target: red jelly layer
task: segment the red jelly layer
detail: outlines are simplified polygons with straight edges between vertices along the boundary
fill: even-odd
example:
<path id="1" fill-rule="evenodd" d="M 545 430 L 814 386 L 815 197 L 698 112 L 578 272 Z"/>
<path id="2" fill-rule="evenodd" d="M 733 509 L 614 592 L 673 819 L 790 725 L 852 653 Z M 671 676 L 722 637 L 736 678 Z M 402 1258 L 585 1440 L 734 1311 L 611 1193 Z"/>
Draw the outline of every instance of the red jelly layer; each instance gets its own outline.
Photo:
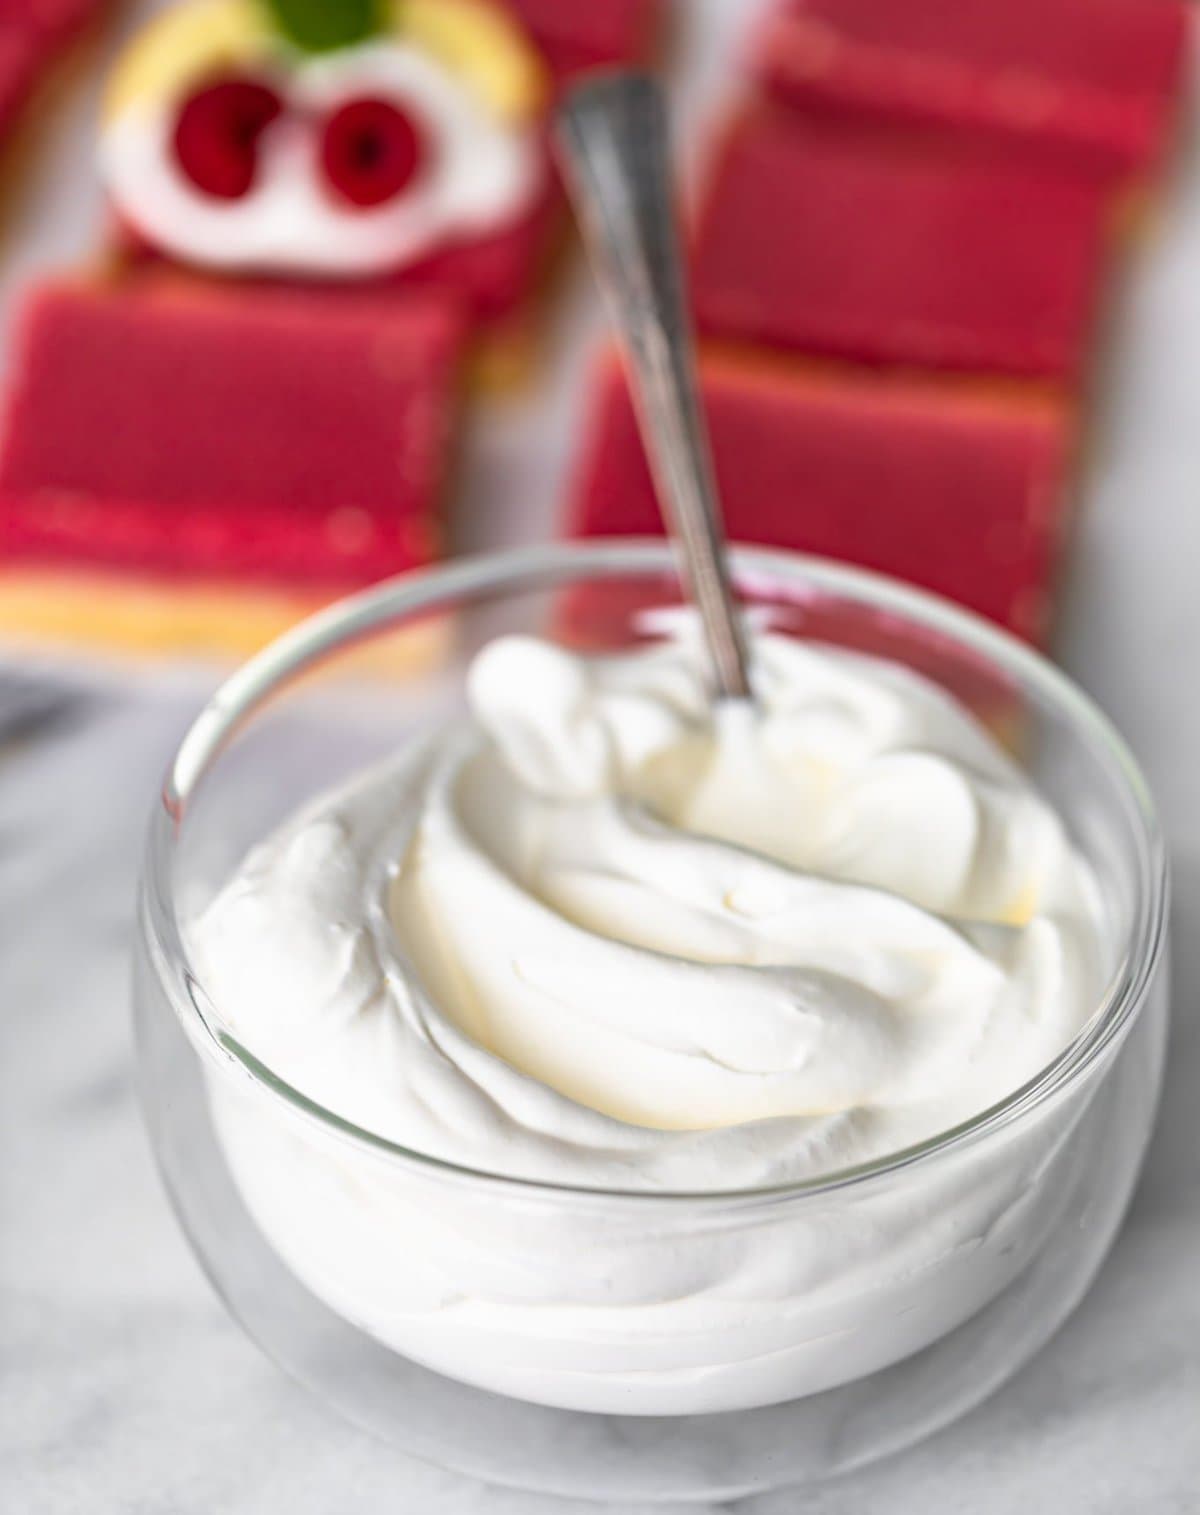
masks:
<path id="1" fill-rule="evenodd" d="M 827 132 L 782 109 L 754 108 L 735 123 L 721 146 L 696 237 L 694 291 L 701 328 L 723 337 L 871 362 L 1056 377 L 1073 375 L 1083 364 L 1106 251 L 1107 197 L 1099 185 L 966 157 L 896 150 L 879 134 Z"/>
<path id="2" fill-rule="evenodd" d="M 761 34 L 757 74 L 779 97 L 812 110 L 827 110 L 899 124 L 947 128 L 1004 144 L 1012 151 L 1035 154 L 1042 163 L 1051 155 L 1080 169 L 1105 172 L 1146 170 L 1161 156 L 1171 132 L 1187 60 L 1188 8 L 1174 0 L 884 0 L 785 0 Z"/>
<path id="3" fill-rule="evenodd" d="M 418 518 L 389 522 L 365 512 L 347 509 L 316 518 L 273 507 L 191 506 L 167 514 L 163 506 L 89 494 L 9 493 L 0 487 L 0 567 L 18 563 L 127 570 L 169 581 L 210 580 L 332 592 L 348 591 L 433 560 L 439 545 L 439 532 L 433 520 Z"/>
<path id="4" fill-rule="evenodd" d="M 663 8 L 663 0 L 589 0 L 589 4 L 573 0 L 504 0 L 505 7 L 520 19 L 542 51 L 551 70 L 559 80 L 586 69 L 646 60 L 655 50 Z"/>
<path id="5" fill-rule="evenodd" d="M 339 303 L 297 291 L 215 289 L 176 279 L 147 279 L 130 286 L 47 286 L 33 294 L 25 314 L 0 449 L 0 553 L 11 558 L 118 564 L 164 573 L 213 572 L 274 582 L 365 582 L 429 556 L 455 410 L 461 323 L 453 307 L 429 297 Z"/>
<path id="6" fill-rule="evenodd" d="M 956 600 L 1032 639 L 1041 640 L 1067 511 L 1064 487 L 1072 438 L 1065 409 L 1041 396 L 855 371 L 779 364 L 709 351 L 701 363 L 702 390 L 727 528 L 734 539 L 813 552 L 885 572 Z M 661 518 L 624 377 L 612 360 L 603 368 L 573 504 L 572 532 L 583 536 L 660 534 Z"/>

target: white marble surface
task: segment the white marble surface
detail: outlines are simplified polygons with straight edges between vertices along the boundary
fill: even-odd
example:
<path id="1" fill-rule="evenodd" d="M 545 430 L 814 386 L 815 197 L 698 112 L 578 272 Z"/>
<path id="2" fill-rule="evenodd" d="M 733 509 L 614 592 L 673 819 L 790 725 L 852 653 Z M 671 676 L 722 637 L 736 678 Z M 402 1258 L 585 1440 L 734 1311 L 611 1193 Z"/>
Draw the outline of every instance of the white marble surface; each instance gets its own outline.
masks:
<path id="1" fill-rule="evenodd" d="M 426 1515 L 532 1515 L 574 1507 L 482 1486 L 402 1459 L 334 1421 L 260 1357 L 212 1296 L 177 1231 L 155 1177 L 133 1098 L 126 998 L 132 902 L 143 823 L 166 757 L 198 699 L 192 676 L 95 693 L 40 740 L 0 747 L 0 1289 L 0 1508 L 26 1515 L 108 1512 L 166 1515 L 419 1511 Z M 1200 1143 L 1200 696 L 1200 170 L 1187 165 L 1158 241 L 1127 297 L 1098 414 L 1058 653 L 1134 740 L 1163 807 L 1175 871 L 1175 1030 L 1163 1111 L 1143 1182 L 1119 1244 L 1083 1307 L 1033 1364 L 988 1404 L 923 1446 L 814 1495 L 781 1494 L 745 1502 L 757 1515 L 802 1509 L 825 1515 L 1010 1515 L 1013 1510 L 1190 1515 L 1200 1508 Z M 554 480 L 553 448 L 529 462 L 529 445 L 553 433 L 545 411 L 524 406 L 476 439 L 475 475 L 501 466 L 510 474 L 509 507 L 490 517 L 494 539 L 537 530 Z M 66 164 L 84 126 L 84 106 L 57 143 L 63 179 L 33 192 L 39 227 L 10 260 L 5 282 L 77 244 L 94 221 L 94 199 Z M 730 0 L 696 0 L 711 24 L 696 79 L 721 53 Z"/>

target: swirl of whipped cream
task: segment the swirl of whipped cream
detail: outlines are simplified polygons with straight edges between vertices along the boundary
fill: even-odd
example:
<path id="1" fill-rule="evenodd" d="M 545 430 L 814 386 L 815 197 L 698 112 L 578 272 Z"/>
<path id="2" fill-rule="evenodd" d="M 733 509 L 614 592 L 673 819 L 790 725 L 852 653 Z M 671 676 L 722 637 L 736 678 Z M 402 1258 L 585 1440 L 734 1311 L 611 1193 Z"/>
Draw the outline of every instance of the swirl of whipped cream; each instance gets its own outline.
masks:
<path id="1" fill-rule="evenodd" d="M 590 1188 L 725 1190 L 811 1177 L 909 1146 L 986 1108 L 1036 1073 L 1077 1033 L 1098 1003 L 1104 973 L 1095 885 L 1055 815 L 988 733 L 942 692 L 905 668 L 765 634 L 754 639 L 756 704 L 709 704 L 699 649 L 686 635 L 625 656 L 586 661 L 532 638 L 503 638 L 480 654 L 469 678 L 474 719 L 318 801 L 252 854 L 194 928 L 198 971 L 220 1013 L 254 1054 L 323 1106 L 408 1147 L 473 1167 Z"/>
<path id="2" fill-rule="evenodd" d="M 256 184 L 241 200 L 215 200 L 190 183 L 176 159 L 172 143 L 179 102 L 169 95 L 131 99 L 104 125 L 100 145 L 101 173 L 117 211 L 146 241 L 180 261 L 225 272 L 339 279 L 388 274 L 436 251 L 450 240 L 488 234 L 516 222 L 543 187 L 545 166 L 531 126 L 501 120 L 442 63 L 415 46 L 394 39 L 368 43 L 290 62 L 267 73 L 287 99 L 290 112 L 263 134 Z M 414 114 L 435 146 L 431 164 L 394 200 L 370 209 L 341 205 L 321 181 L 314 134 L 302 118 L 369 95 L 391 101 Z"/>

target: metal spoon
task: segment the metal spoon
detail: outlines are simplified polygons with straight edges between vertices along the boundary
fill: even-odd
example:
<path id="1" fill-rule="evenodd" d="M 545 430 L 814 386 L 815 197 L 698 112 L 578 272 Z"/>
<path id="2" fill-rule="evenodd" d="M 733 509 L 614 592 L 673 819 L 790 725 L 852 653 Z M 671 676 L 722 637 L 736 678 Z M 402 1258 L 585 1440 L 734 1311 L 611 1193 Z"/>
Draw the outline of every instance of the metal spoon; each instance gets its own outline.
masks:
<path id="1" fill-rule="evenodd" d="M 682 553 L 686 581 L 701 614 L 719 697 L 744 698 L 750 696 L 745 639 L 735 608 L 706 427 L 698 400 L 693 349 L 669 166 L 667 117 L 662 91 L 650 76 L 619 72 L 579 86 L 568 95 L 556 121 L 556 147 L 595 267 L 622 341 L 643 437 L 666 519 Z"/>

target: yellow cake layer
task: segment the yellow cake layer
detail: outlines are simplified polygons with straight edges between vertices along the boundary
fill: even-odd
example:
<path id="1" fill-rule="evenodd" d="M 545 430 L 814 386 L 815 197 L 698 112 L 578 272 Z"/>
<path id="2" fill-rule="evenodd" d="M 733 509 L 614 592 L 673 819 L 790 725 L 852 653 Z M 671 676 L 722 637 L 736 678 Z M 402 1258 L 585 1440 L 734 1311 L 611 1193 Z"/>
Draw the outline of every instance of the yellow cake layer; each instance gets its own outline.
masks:
<path id="1" fill-rule="evenodd" d="M 31 644 L 40 648 L 85 649 L 145 658 L 188 656 L 236 662 L 253 654 L 330 601 L 330 597 L 222 583 L 165 583 L 123 574 L 11 568 L 0 572 L 0 641 Z M 445 621 L 418 622 L 389 638 L 383 646 L 362 649 L 338 659 L 338 666 L 394 674 L 426 669 L 445 652 L 448 632 Z"/>

